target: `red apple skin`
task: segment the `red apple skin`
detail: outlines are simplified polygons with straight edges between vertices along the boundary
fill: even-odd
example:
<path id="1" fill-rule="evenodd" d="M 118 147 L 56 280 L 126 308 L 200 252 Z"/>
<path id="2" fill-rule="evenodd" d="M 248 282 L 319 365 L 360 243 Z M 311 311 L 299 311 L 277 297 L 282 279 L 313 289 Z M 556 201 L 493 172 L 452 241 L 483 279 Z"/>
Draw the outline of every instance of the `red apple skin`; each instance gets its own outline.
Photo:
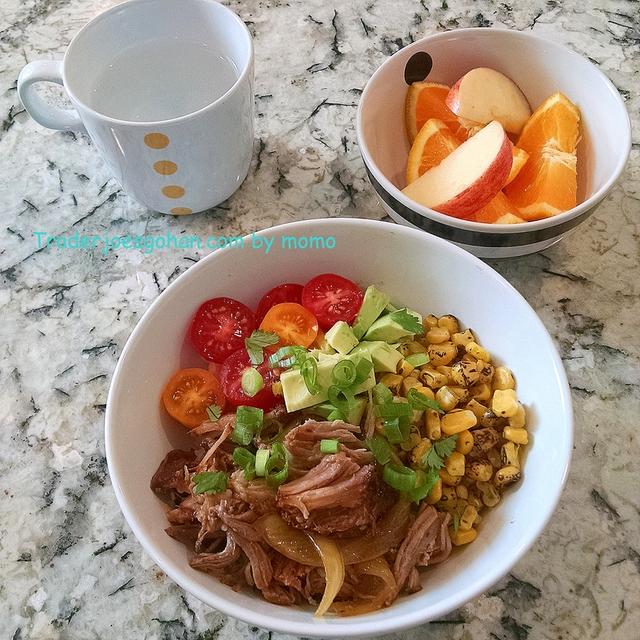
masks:
<path id="1" fill-rule="evenodd" d="M 464 76 L 463 76 L 452 86 L 450 90 L 445 99 L 445 103 L 448 108 L 455 114 L 457 114 L 459 110 L 459 88 L 461 83 Z"/>
<path id="2" fill-rule="evenodd" d="M 467 188 L 448 201 L 433 207 L 434 210 L 457 218 L 464 218 L 471 215 L 489 203 L 504 186 L 510 173 L 513 160 L 512 144 L 505 133 L 502 145 L 493 163 L 488 167 L 486 172 Z"/>

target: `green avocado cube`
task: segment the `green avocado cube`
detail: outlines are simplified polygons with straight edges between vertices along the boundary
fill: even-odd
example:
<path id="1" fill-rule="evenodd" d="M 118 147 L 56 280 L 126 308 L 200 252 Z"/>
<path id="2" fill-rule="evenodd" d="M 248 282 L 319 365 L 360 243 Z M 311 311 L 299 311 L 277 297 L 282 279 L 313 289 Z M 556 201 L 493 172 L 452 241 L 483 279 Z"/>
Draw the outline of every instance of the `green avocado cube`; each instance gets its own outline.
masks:
<path id="1" fill-rule="evenodd" d="M 384 293 L 378 290 L 372 285 L 366 289 L 363 301 L 359 312 L 353 325 L 353 333 L 359 341 L 369 328 L 380 315 L 385 308 L 389 303 L 389 297 Z"/>
<path id="2" fill-rule="evenodd" d="M 326 332 L 325 337 L 328 344 L 336 351 L 343 355 L 348 354 L 358 343 L 358 339 L 356 338 L 352 329 L 345 321 L 338 321 Z"/>

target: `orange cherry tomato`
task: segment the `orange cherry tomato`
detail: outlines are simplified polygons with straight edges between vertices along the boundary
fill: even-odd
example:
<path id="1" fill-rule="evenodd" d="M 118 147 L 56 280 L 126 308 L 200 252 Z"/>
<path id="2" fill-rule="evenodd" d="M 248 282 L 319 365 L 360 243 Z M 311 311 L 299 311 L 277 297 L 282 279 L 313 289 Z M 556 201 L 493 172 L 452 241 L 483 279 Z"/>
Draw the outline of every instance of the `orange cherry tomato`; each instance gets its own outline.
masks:
<path id="1" fill-rule="evenodd" d="M 207 412 L 207 407 L 211 405 L 217 405 L 224 410 L 225 397 L 220 383 L 217 377 L 207 369 L 193 368 L 178 370 L 170 379 L 163 390 L 162 399 L 165 409 L 173 418 L 189 429 L 195 428 L 208 419 Z"/>
<path id="2" fill-rule="evenodd" d="M 318 321 L 314 315 L 300 304 L 286 302 L 275 305 L 267 312 L 260 325 L 261 330 L 276 333 L 280 338 L 280 346 L 296 345 L 306 348 L 312 344 L 318 334 Z"/>

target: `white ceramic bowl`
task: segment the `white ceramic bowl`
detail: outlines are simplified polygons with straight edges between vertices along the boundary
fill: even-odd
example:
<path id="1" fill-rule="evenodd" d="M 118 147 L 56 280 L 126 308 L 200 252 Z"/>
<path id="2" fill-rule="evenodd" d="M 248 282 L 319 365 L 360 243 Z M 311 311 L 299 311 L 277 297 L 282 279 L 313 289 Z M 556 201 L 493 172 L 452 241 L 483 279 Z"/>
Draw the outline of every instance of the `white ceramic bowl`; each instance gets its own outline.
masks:
<path id="1" fill-rule="evenodd" d="M 631 148 L 631 134 L 629 118 L 621 97 L 610 81 L 588 60 L 563 46 L 528 33 L 500 29 L 472 28 L 440 33 L 426 37 L 404 48 L 385 61 L 369 80 L 361 97 L 357 114 L 357 133 L 359 146 L 370 180 L 388 214 L 398 222 L 417 227 L 451 241 L 481 257 L 511 257 L 540 251 L 559 241 L 572 229 L 588 218 L 611 189 L 623 170 Z M 404 196 L 406 162 L 410 146 L 404 126 L 404 105 L 407 88 L 404 71 L 407 63 L 417 52 L 427 52 L 433 63 L 427 81 L 452 85 L 467 71 L 480 66 L 493 68 L 504 73 L 518 84 L 534 109 L 551 94 L 561 91 L 580 108 L 582 116 L 582 138 L 578 148 L 578 205 L 567 212 L 548 219 L 516 225 L 479 223 L 454 218 L 420 205 Z"/>
<path id="2" fill-rule="evenodd" d="M 143 547 L 169 577 L 200 600 L 225 613 L 261 627 L 302 636 L 349 637 L 387 633 L 438 618 L 489 588 L 513 566 L 540 534 L 555 508 L 565 481 L 571 456 L 573 424 L 570 393 L 560 358 L 543 324 L 521 295 L 497 273 L 470 254 L 439 238 L 400 225 L 354 219 L 300 221 L 259 233 L 275 240 L 270 255 L 251 247 L 217 250 L 190 268 L 162 293 L 141 319 L 124 348 L 112 380 L 106 411 L 106 452 L 112 484 L 125 517 Z M 264 292 L 285 280 L 303 283 L 316 274 L 332 271 L 365 285 L 374 284 L 390 294 L 396 303 L 406 303 L 422 313 L 453 314 L 475 331 L 484 345 L 515 372 L 519 396 L 528 409 L 531 438 L 522 480 L 483 520 L 477 541 L 453 554 L 447 562 L 423 573 L 423 591 L 402 597 L 389 608 L 365 616 L 315 619 L 311 609 L 276 606 L 251 593 L 236 593 L 209 575 L 190 569 L 186 547 L 165 534 L 165 507 L 149 489 L 149 480 L 168 450 L 189 443 L 189 437 L 163 413 L 159 399 L 164 383 L 175 370 L 200 361 L 184 338 L 191 316 L 202 301 L 215 296 L 231 296 L 253 307 Z M 335 238 L 335 249 L 280 250 L 282 236 L 322 236 Z"/>

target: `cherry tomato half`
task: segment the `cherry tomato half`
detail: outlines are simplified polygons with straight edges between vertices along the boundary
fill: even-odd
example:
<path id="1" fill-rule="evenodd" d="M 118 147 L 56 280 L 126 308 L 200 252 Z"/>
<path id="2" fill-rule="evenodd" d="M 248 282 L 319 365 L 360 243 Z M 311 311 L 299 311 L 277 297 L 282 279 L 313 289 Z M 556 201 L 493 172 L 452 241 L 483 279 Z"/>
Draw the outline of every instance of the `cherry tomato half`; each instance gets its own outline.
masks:
<path id="1" fill-rule="evenodd" d="M 353 322 L 361 306 L 364 295 L 361 289 L 353 282 L 336 274 L 321 274 L 312 279 L 304 286 L 302 294 L 302 305 L 313 313 L 318 320 L 321 329 L 330 329 L 339 319 L 348 323 Z"/>
<path id="2" fill-rule="evenodd" d="M 224 393 L 228 401 L 235 406 L 252 406 L 268 410 L 274 407 L 279 402 L 272 392 L 271 387 L 279 378 L 279 370 L 271 368 L 268 362 L 268 356 L 265 352 L 265 359 L 263 363 L 257 366 L 252 364 L 245 348 L 243 348 L 230 355 L 225 361 L 222 367 L 221 377 Z M 252 397 L 247 396 L 242 389 L 241 383 L 242 375 L 246 369 L 254 366 L 262 376 L 265 384 L 264 388 Z"/>
<path id="3" fill-rule="evenodd" d="M 217 377 L 207 370 L 198 368 L 179 369 L 167 383 L 162 394 L 162 400 L 165 408 L 170 415 L 184 426 L 190 429 L 197 427 L 208 418 L 206 408 L 215 404 L 224 410 L 225 398 L 220 382 Z"/>
<path id="4" fill-rule="evenodd" d="M 300 304 L 294 303 L 282 303 L 274 306 L 268 311 L 260 325 L 260 330 L 276 333 L 280 338 L 279 346 L 294 345 L 308 347 L 316 338 L 318 331 L 318 322 L 314 315 Z"/>
<path id="5" fill-rule="evenodd" d="M 286 302 L 294 302 L 300 304 L 303 285 L 292 283 L 286 283 L 277 286 L 267 292 L 262 298 L 257 307 L 256 314 L 256 320 L 257 324 L 261 323 L 264 317 L 270 308 L 278 304 Z"/>
<path id="6" fill-rule="evenodd" d="M 251 310 L 243 304 L 231 298 L 221 297 L 208 300 L 201 305 L 194 315 L 190 328 L 190 339 L 198 352 L 205 360 L 221 363 L 233 352 L 244 346 L 244 339 L 250 336 L 256 325 L 254 316 Z"/>

